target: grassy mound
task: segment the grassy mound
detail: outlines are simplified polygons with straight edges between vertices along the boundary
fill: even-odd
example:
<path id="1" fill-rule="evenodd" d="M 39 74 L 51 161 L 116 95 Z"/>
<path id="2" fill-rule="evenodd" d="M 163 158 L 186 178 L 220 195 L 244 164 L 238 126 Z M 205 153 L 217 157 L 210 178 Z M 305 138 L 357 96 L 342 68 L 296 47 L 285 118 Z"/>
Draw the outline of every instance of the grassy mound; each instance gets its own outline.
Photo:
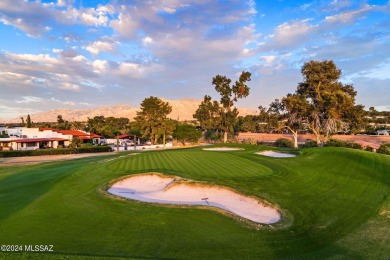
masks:
<path id="1" fill-rule="evenodd" d="M 270 258 L 294 257 L 311 258 L 389 258 L 390 206 L 390 156 L 343 148 L 311 148 L 303 150 L 300 156 L 287 160 L 263 157 L 254 154 L 263 147 L 245 145 L 232 145 L 246 150 L 226 152 L 204 151 L 200 148 L 163 151 L 152 151 L 142 152 L 136 156 L 111 155 L 112 160 L 102 157 L 87 158 L 63 162 L 48 163 L 31 166 L 0 167 L 0 244 L 17 245 L 54 245 L 54 257 L 66 255 L 143 258 Z M 283 219 L 279 224 L 253 227 L 212 210 L 189 207 L 169 207 L 113 198 L 105 192 L 110 182 L 127 174 L 155 171 L 233 188 L 239 192 L 264 199 L 279 206 L 283 211 Z M 50 257 L 50 254 L 28 253 L 15 254 L 0 252 L 0 257 Z"/>

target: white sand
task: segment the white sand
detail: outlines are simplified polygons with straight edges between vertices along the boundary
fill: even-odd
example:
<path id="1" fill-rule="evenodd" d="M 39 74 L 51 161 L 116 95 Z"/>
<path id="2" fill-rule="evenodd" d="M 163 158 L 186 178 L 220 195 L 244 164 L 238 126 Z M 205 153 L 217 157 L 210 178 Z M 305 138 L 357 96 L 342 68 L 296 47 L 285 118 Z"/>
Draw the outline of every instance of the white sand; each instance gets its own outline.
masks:
<path id="1" fill-rule="evenodd" d="M 214 148 L 203 148 L 203 150 L 214 151 L 228 151 L 241 150 L 245 150 L 241 148 L 227 147 L 216 147 Z"/>
<path id="2" fill-rule="evenodd" d="M 136 200 L 147 202 L 169 204 L 213 206 L 223 209 L 242 217 L 256 222 L 270 224 L 278 222 L 281 218 L 279 212 L 272 207 L 263 205 L 259 200 L 239 194 L 226 188 L 215 186 L 207 186 L 203 184 L 190 184 L 176 181 L 179 179 L 153 174 L 144 174 L 142 175 L 136 175 L 117 182 L 107 191 L 110 193 L 119 196 Z"/>
<path id="3" fill-rule="evenodd" d="M 257 152 L 256 154 L 264 155 L 264 156 L 280 158 L 285 158 L 296 157 L 296 155 L 294 154 L 283 153 L 279 152 L 271 151 L 264 151 L 262 152 Z"/>

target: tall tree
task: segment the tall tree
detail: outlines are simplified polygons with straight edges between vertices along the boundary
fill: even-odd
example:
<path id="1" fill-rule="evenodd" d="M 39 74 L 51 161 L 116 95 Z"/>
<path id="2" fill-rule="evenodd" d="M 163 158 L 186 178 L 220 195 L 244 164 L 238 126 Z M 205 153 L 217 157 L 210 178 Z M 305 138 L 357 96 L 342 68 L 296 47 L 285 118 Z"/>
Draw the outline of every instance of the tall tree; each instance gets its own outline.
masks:
<path id="1" fill-rule="evenodd" d="M 295 95 L 288 94 L 285 98 L 284 96 L 281 101 L 279 99 L 275 99 L 275 101 L 270 104 L 270 110 L 280 115 L 281 119 L 288 119 L 281 121 L 285 123 L 278 128 L 280 129 L 285 128 L 289 130 L 293 134 L 294 142 L 294 148 L 298 148 L 298 134 L 301 127 L 303 123 L 304 117 L 307 115 L 301 111 L 307 111 L 307 108 L 304 107 L 306 103 L 304 100 Z"/>
<path id="2" fill-rule="evenodd" d="M 58 115 L 57 118 L 57 124 L 61 124 L 65 123 L 64 119 L 63 119 L 62 115 Z"/>
<path id="3" fill-rule="evenodd" d="M 164 128 L 167 120 L 167 115 L 171 113 L 172 109 L 168 102 L 164 102 L 160 99 L 156 97 L 151 96 L 143 100 L 141 104 L 141 110 L 137 112 L 137 116 L 134 118 L 139 126 L 142 137 L 146 137 L 151 138 L 151 143 L 155 144 L 160 136 L 162 136 L 164 132 Z"/>
<path id="4" fill-rule="evenodd" d="M 206 95 L 193 116 L 193 118 L 197 119 L 199 123 L 201 128 L 205 130 L 213 130 L 217 131 L 220 127 L 221 123 L 221 109 L 219 103 L 216 101 L 212 101 L 211 97 L 207 95 Z"/>
<path id="5" fill-rule="evenodd" d="M 32 127 L 32 123 L 30 115 L 28 113 L 26 121 L 26 126 L 27 128 L 31 128 Z"/>
<path id="6" fill-rule="evenodd" d="M 345 130 L 349 127 L 345 120 L 346 115 L 349 111 L 353 111 L 355 107 L 354 103 L 356 94 L 357 94 L 352 85 L 345 85 L 339 82 L 341 74 L 341 70 L 337 68 L 333 61 L 329 60 L 311 61 L 304 64 L 301 70 L 304 81 L 298 84 L 295 94 L 290 96 L 298 106 L 294 107 L 294 113 L 300 116 L 306 118 L 314 135 L 318 144 L 322 144 L 321 136 L 329 137 L 329 135 L 339 131 Z"/>
<path id="7" fill-rule="evenodd" d="M 224 143 L 228 142 L 227 141 L 227 136 L 228 132 L 232 130 L 237 120 L 238 112 L 237 108 L 234 107 L 234 103 L 239 99 L 246 98 L 249 94 L 249 87 L 245 84 L 251 80 L 251 73 L 243 71 L 240 76 L 238 81 L 236 81 L 234 85 L 231 86 L 231 80 L 225 76 L 218 75 L 213 78 L 212 83 L 215 87 L 215 89 L 221 96 L 220 102 L 222 106 L 221 117 L 221 126 L 224 133 Z"/>

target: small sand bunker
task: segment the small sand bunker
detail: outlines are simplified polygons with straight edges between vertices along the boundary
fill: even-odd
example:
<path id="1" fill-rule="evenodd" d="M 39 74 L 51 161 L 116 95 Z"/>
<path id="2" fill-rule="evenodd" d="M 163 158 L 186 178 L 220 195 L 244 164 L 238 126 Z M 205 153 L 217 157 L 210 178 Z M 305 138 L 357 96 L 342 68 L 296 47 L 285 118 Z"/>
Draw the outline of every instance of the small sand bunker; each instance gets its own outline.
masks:
<path id="1" fill-rule="evenodd" d="M 187 183 L 177 178 L 163 176 L 155 174 L 143 174 L 133 176 L 119 181 L 112 185 L 108 192 L 118 196 L 146 202 L 167 204 L 190 205 L 197 205 L 217 207 L 230 212 L 247 219 L 260 223 L 270 224 L 278 222 L 281 218 L 279 212 L 274 208 L 265 205 L 260 201 L 254 198 L 245 196 L 223 187 L 213 186 L 207 186 L 203 184 L 195 183 Z"/>
<path id="2" fill-rule="evenodd" d="M 285 158 L 296 157 L 296 155 L 294 154 L 283 153 L 279 152 L 271 151 L 263 151 L 261 152 L 257 152 L 256 154 L 264 155 L 264 156 L 280 158 Z"/>
<path id="3" fill-rule="evenodd" d="M 203 148 L 203 150 L 214 151 L 229 151 L 244 150 L 243 148 L 226 147 L 225 147 L 216 147 L 212 148 Z"/>

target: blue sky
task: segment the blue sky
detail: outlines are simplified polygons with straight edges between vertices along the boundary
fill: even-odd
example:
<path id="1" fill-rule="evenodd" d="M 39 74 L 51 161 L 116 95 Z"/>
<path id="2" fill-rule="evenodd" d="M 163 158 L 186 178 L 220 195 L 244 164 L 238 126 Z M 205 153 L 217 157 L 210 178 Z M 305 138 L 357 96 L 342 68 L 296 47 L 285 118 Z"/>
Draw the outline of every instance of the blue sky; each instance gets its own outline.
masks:
<path id="1" fill-rule="evenodd" d="M 134 0 L 95 1 L 77 0 L 40 1 L 14 0 L 0 0 L 0 118 L 4 119 L 59 108 L 91 108 L 102 105 L 129 104 L 136 106 L 145 98 L 152 95 L 172 100 L 183 98 L 193 98 L 200 99 L 207 94 L 217 99 L 217 94 L 211 84 L 211 78 L 218 74 L 227 76 L 235 80 L 242 71 L 246 70 L 252 72 L 251 92 L 248 98 L 239 102 L 238 106 L 256 109 L 260 105 L 267 106 L 272 101 L 294 91 L 302 78 L 299 70 L 306 61 L 332 59 L 342 71 L 342 82 L 353 84 L 358 93 L 357 103 L 390 111 L 390 4 L 389 0 L 363 1 L 341 0 L 295 1 L 271 0 L 267 1 L 221 0 L 158 0 L 154 1 Z"/>

